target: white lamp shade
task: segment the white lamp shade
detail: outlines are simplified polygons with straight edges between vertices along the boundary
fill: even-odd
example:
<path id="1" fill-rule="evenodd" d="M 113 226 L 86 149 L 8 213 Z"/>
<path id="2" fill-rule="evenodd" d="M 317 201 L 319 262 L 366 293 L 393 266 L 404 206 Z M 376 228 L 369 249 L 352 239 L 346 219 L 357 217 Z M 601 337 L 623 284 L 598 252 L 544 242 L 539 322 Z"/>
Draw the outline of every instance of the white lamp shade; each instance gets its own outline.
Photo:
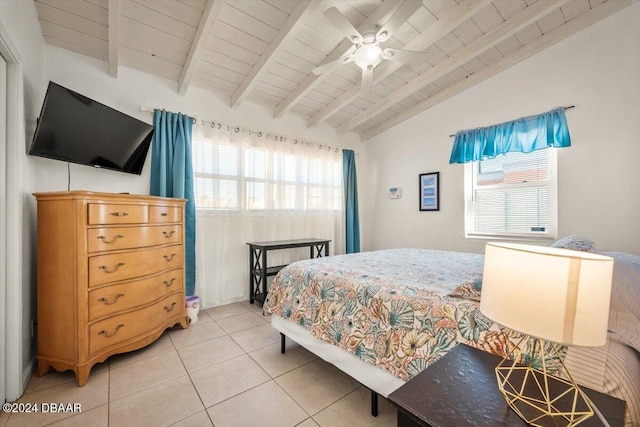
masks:
<path id="1" fill-rule="evenodd" d="M 602 346 L 606 343 L 613 265 L 613 258 L 595 254 L 547 247 L 502 243 L 486 243 L 480 310 L 483 314 L 494 321 L 519 332 L 535 337 L 567 345 L 587 346 Z"/>

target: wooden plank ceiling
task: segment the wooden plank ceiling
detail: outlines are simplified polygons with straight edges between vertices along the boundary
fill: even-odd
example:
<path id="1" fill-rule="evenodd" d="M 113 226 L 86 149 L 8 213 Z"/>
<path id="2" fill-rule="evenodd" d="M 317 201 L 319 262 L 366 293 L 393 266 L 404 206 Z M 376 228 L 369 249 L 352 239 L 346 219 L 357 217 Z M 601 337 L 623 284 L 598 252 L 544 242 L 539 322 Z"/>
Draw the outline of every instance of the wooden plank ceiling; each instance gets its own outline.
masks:
<path id="1" fill-rule="evenodd" d="M 614 13 L 638 0 L 419 0 L 414 13 L 381 46 L 425 52 L 427 60 L 417 66 L 386 59 L 374 68 L 371 92 L 361 91 L 361 70 L 352 62 L 318 76 L 311 72 L 315 67 L 340 57 L 353 45 L 322 13 L 334 6 L 361 32 L 381 28 L 401 4 L 399 0 L 35 0 L 45 42 L 108 62 L 104 71 L 115 77 L 121 65 L 176 81 L 176 90 L 183 94 L 192 86 L 204 88 L 228 99 L 232 108 L 247 101 L 263 104 L 272 110 L 274 117 L 293 114 L 303 117 L 310 126 L 323 122 L 335 127 L 339 133 L 353 131 L 366 140 Z"/>

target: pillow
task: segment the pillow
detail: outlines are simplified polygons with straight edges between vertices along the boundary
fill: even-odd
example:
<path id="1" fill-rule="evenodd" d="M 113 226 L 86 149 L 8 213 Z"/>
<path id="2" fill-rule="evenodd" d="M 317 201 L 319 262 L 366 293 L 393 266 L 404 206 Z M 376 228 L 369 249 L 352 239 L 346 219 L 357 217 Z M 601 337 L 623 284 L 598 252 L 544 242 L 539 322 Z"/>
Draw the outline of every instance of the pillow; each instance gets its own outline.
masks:
<path id="1" fill-rule="evenodd" d="M 615 340 L 628 345 L 640 352 L 640 257 L 632 254 L 617 252 L 599 252 L 600 254 L 612 257 L 614 261 L 612 281 L 612 288 L 608 328 L 610 337 Z"/>
<path id="2" fill-rule="evenodd" d="M 593 242 L 583 237 L 575 236 L 566 236 L 554 242 L 550 247 L 567 249 L 572 250 L 578 251 L 591 252 L 595 250 L 595 246 Z"/>

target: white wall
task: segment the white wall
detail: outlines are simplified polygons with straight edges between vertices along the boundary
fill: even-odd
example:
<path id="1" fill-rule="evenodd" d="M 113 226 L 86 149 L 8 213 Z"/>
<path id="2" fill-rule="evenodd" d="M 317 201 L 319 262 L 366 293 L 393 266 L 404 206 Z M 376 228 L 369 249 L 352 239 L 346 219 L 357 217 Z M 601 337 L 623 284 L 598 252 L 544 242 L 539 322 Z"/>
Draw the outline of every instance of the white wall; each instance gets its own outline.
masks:
<path id="1" fill-rule="evenodd" d="M 640 254 L 640 27 L 640 4 L 635 4 L 497 75 L 381 134 L 368 141 L 371 181 L 364 215 L 370 240 L 365 248 L 369 250 L 392 247 L 418 247 L 475 252 L 483 252 L 485 240 L 464 239 L 464 166 L 448 164 L 453 139 L 448 136 L 458 130 L 490 125 L 549 110 L 554 107 L 572 105 L 577 107 L 566 112 L 572 139 L 572 147 L 558 150 L 559 208 L 559 236 L 580 235 L 593 239 L 599 249 L 617 250 Z M 433 171 L 440 171 L 440 212 L 418 212 L 418 174 Z M 391 200 L 385 196 L 389 186 L 403 186 L 403 199 Z"/>
<path id="2" fill-rule="evenodd" d="M 16 140 L 7 140 L 8 151 L 18 152 L 14 158 L 9 159 L 16 164 L 9 165 L 9 169 L 15 169 L 16 173 L 9 176 L 7 185 L 18 189 L 17 200 L 8 200 L 16 217 L 10 232 L 22 237 L 19 242 L 11 242 L 11 249 L 16 249 L 20 267 L 14 281 L 7 283 L 8 292 L 13 293 L 16 287 L 20 289 L 16 301 L 6 301 L 13 306 L 7 309 L 7 316 L 13 316 L 15 311 L 17 319 L 6 319 L 9 324 L 15 321 L 22 326 L 17 340 L 21 353 L 7 370 L 7 380 L 13 382 L 9 376 L 20 375 L 20 380 L 16 390 L 12 390 L 6 397 L 11 400 L 17 398 L 25 386 L 30 374 L 35 354 L 35 339 L 31 338 L 30 322 L 35 316 L 35 203 L 30 193 L 34 189 L 33 166 L 28 160 L 26 153 L 28 144 L 35 128 L 35 119 L 41 107 L 43 90 L 46 86 L 46 70 L 44 56 L 44 44 L 34 2 L 17 0 L 1 0 L 0 5 L 0 23 L 6 30 L 10 42 L 15 48 L 20 57 L 23 76 L 23 110 L 18 112 L 20 124 L 20 137 Z M 18 308 L 16 313 L 13 304 L 17 304 Z M 7 161 L 4 157 L 0 161 Z M 0 307 L 4 311 L 6 307 Z"/>
<path id="3" fill-rule="evenodd" d="M 165 109 L 197 116 L 202 119 L 219 121 L 238 126 L 333 144 L 365 152 L 365 148 L 359 143 L 356 135 L 348 135 L 344 138 L 337 137 L 333 129 L 326 126 L 307 129 L 303 120 L 291 115 L 275 120 L 268 109 L 251 102 L 245 102 L 236 109 L 229 108 L 229 100 L 204 89 L 193 86 L 189 88 L 185 96 L 178 95 L 176 82 L 121 66 L 117 79 L 107 76 L 105 62 L 48 45 L 46 51 L 48 79 L 148 123 L 152 122 L 152 114 L 139 111 L 140 106 Z M 71 189 L 149 194 L 149 168 L 150 156 L 148 156 L 142 175 L 138 176 L 71 164 Z M 43 190 L 67 190 L 67 163 L 34 157 L 30 160 L 39 166 Z"/>

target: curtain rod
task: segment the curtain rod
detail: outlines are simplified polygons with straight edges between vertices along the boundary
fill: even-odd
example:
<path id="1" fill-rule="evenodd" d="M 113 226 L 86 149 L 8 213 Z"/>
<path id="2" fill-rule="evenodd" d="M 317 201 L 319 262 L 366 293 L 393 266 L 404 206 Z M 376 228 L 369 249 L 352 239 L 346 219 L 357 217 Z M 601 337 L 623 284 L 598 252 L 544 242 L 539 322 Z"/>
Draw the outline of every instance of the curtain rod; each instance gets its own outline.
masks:
<path id="1" fill-rule="evenodd" d="M 221 129 L 221 128 L 226 127 L 227 131 L 235 131 L 235 133 L 244 132 L 249 133 L 249 135 L 255 134 L 259 137 L 265 136 L 265 138 L 272 136 L 275 141 L 282 142 L 289 142 L 289 141 L 295 145 L 299 145 L 316 146 L 320 149 L 327 149 L 327 151 L 332 151 L 332 147 L 325 144 L 316 144 L 310 141 L 305 141 L 301 139 L 288 137 L 283 135 L 275 134 L 259 131 L 254 131 L 248 128 L 241 128 L 238 126 L 233 126 L 220 122 L 200 120 L 197 115 L 188 115 L 192 120 L 194 124 L 197 124 L 199 120 L 203 126 L 208 123 L 213 128 Z M 140 105 L 140 111 L 153 114 L 155 110 L 151 108 Z M 341 147 L 334 147 L 336 153 L 337 152 L 344 149 Z M 355 155 L 359 154 L 354 150 Z"/>
<path id="2" fill-rule="evenodd" d="M 149 113 L 154 114 L 155 109 L 142 106 L 139 107 L 140 112 L 145 112 Z M 197 115 L 189 115 L 187 114 L 188 117 L 192 119 L 193 124 L 197 123 L 198 117 Z M 165 111 L 168 111 L 166 110 L 162 109 Z"/>
<path id="3" fill-rule="evenodd" d="M 570 109 L 575 108 L 575 105 L 569 105 L 571 106 L 562 107 L 566 110 Z M 455 134 L 451 134 L 451 135 L 448 136 L 450 137 L 455 137 Z"/>

